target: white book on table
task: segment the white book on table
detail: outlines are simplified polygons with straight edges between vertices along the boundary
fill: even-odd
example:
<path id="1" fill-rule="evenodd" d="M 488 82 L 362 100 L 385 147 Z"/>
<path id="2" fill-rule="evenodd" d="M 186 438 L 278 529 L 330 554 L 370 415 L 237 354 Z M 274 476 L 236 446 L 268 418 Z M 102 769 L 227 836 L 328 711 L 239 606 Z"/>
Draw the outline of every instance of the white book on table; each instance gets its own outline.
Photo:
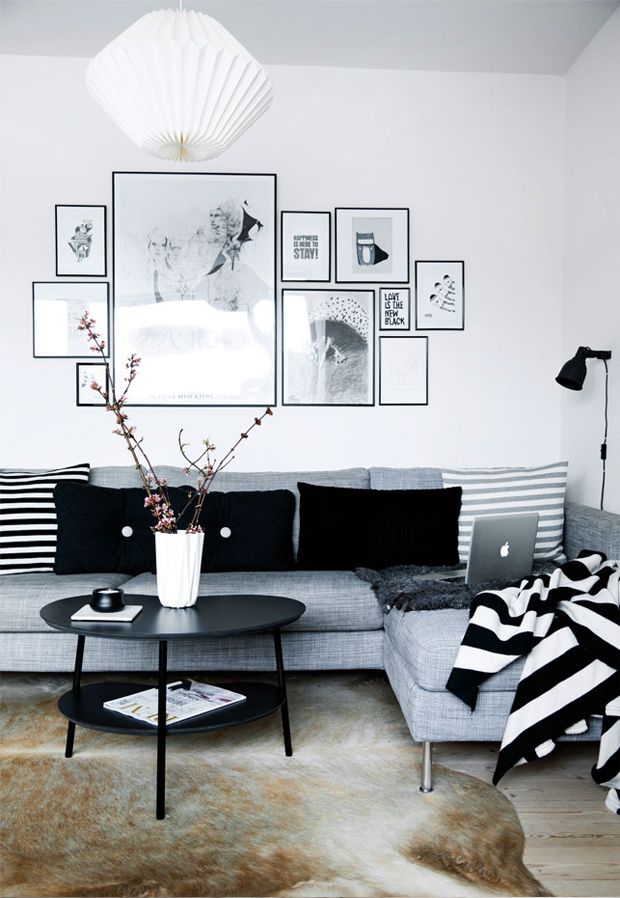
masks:
<path id="1" fill-rule="evenodd" d="M 98 612 L 92 609 L 91 604 L 86 604 L 71 616 L 71 621 L 92 622 L 132 622 L 144 607 L 140 605 L 126 605 L 122 610 L 111 612 Z"/>
<path id="2" fill-rule="evenodd" d="M 193 717 L 203 715 L 246 700 L 246 696 L 217 686 L 189 681 L 189 688 L 184 688 L 182 680 L 167 685 L 166 708 L 166 724 L 174 724 Z M 126 696 L 104 702 L 104 707 L 154 726 L 158 724 L 158 688 L 151 688 Z"/>

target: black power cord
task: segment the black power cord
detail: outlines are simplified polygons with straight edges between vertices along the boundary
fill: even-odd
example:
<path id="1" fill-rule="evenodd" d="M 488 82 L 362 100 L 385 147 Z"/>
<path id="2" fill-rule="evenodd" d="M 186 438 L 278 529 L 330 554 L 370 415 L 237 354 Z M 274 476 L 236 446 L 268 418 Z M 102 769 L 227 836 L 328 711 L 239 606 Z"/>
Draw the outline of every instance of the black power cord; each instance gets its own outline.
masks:
<path id="1" fill-rule="evenodd" d="M 605 391 L 604 414 L 604 436 L 600 452 L 602 463 L 602 479 L 600 505 L 602 511 L 604 507 L 604 497 L 606 477 L 607 444 L 608 430 L 608 411 L 609 383 L 609 373 L 607 360 L 603 359 L 605 370 Z"/>

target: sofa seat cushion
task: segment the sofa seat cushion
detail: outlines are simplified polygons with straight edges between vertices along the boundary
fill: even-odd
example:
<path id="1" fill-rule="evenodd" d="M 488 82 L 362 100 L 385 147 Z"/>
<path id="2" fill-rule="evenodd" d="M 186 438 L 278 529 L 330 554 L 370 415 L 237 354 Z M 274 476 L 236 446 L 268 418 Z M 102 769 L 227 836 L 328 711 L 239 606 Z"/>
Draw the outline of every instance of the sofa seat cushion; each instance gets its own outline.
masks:
<path id="1" fill-rule="evenodd" d="M 445 610 L 401 612 L 393 609 L 385 616 L 386 652 L 396 651 L 408 666 L 413 680 L 420 687 L 429 691 L 444 691 L 469 619 L 468 609 L 446 609 Z M 523 665 L 523 659 L 518 659 L 502 671 L 486 680 L 481 689 L 485 691 L 514 691 L 517 687 Z"/>
<path id="2" fill-rule="evenodd" d="M 2 576 L 0 580 L 0 632 L 46 632 L 50 629 L 40 616 L 40 611 L 43 606 L 55 600 L 84 594 L 88 595 L 97 587 L 122 585 L 129 579 L 127 575 L 116 573 L 57 575 L 53 573 L 42 572 Z"/>
<path id="3" fill-rule="evenodd" d="M 291 571 L 251 573 L 247 572 L 205 573 L 200 578 L 199 595 L 226 594 L 259 594 L 283 596 L 299 600 L 307 606 L 305 614 L 287 629 L 311 631 L 354 631 L 377 630 L 382 628 L 384 618 L 371 587 L 359 579 L 350 571 Z M 124 586 L 126 594 L 157 594 L 156 576 L 151 574 L 140 574 Z"/>

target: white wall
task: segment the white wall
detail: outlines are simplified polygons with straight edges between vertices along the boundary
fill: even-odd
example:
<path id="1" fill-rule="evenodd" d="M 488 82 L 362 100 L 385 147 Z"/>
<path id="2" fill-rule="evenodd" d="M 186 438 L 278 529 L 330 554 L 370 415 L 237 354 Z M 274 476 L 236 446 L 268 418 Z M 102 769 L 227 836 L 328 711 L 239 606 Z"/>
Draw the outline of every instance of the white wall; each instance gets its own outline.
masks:
<path id="1" fill-rule="evenodd" d="M 280 208 L 331 209 L 339 205 L 411 206 L 412 213 L 412 259 L 464 259 L 466 263 L 466 332 L 430 334 L 430 402 L 429 407 L 356 409 L 280 408 L 244 448 L 236 469 L 305 468 L 374 465 L 542 463 L 560 456 L 560 402 L 553 378 L 560 363 L 562 151 L 562 79 L 553 77 L 273 67 L 275 98 L 272 110 L 223 157 L 202 170 L 277 172 Z M 112 170 L 176 170 L 134 148 L 89 97 L 84 86 L 84 59 L 6 57 L 2 58 L 4 154 L 0 172 L 2 195 L 0 356 L 2 401 L 1 465 L 52 465 L 89 459 L 92 463 L 127 463 L 126 453 L 103 410 L 74 407 L 74 361 L 31 358 L 31 281 L 54 278 L 54 203 L 111 203 Z M 176 430 L 182 425 L 194 440 L 207 434 L 223 447 L 248 422 L 248 409 L 136 409 L 132 415 L 158 462 L 176 462 Z"/>
<path id="2" fill-rule="evenodd" d="M 565 86 L 566 117 L 563 346 L 565 358 L 572 356 L 579 345 L 613 350 L 613 356 L 609 364 L 610 392 L 609 449 L 605 508 L 620 513 L 620 311 L 620 11 L 617 11 L 584 51 L 567 75 Z M 603 432 L 604 367 L 602 362 L 590 361 L 583 392 L 562 391 L 563 453 L 570 461 L 570 495 L 578 501 L 598 507 L 601 481 L 599 450 Z"/>

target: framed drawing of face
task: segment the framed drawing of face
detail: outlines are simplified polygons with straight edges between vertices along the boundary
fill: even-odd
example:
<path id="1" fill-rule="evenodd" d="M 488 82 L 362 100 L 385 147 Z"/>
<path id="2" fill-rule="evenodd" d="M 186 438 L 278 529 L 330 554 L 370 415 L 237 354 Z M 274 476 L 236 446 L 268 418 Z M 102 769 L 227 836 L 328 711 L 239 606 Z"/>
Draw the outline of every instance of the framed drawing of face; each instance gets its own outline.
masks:
<path id="1" fill-rule="evenodd" d="M 123 371 L 126 357 L 135 352 L 142 359 L 139 374 L 132 386 L 131 405 L 265 406 L 275 404 L 276 370 L 275 232 L 276 175 L 263 174 L 147 173 L 118 172 L 113 174 L 115 366 L 117 380 Z"/>

